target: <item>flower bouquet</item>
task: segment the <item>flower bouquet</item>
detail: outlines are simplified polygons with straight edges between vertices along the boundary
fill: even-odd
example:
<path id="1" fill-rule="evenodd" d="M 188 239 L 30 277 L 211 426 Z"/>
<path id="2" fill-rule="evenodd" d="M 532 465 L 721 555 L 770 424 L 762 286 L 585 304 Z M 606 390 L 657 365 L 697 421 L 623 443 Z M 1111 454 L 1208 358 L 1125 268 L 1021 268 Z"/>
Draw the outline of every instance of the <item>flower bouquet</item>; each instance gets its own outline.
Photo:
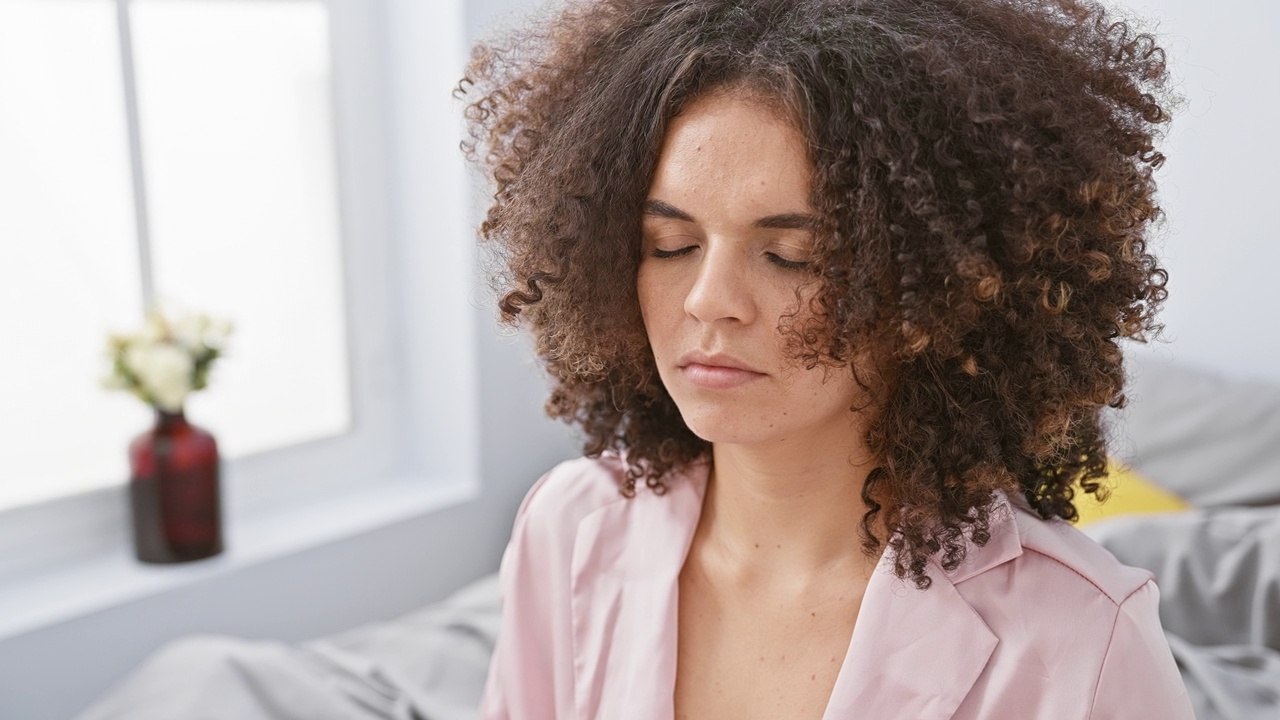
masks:
<path id="1" fill-rule="evenodd" d="M 154 426 L 133 439 L 128 450 L 131 471 L 130 496 L 135 553 L 140 562 L 173 563 L 207 558 L 222 552 L 220 493 L 220 460 L 215 439 L 210 433 L 186 421 L 183 404 L 190 393 L 207 387 L 211 364 L 224 353 L 224 343 L 233 330 L 232 323 L 216 321 L 203 314 L 186 313 L 172 319 L 157 307 L 151 308 L 141 331 L 125 334 L 109 333 L 106 353 L 112 369 L 100 380 L 104 388 L 129 392 L 156 410 Z"/>

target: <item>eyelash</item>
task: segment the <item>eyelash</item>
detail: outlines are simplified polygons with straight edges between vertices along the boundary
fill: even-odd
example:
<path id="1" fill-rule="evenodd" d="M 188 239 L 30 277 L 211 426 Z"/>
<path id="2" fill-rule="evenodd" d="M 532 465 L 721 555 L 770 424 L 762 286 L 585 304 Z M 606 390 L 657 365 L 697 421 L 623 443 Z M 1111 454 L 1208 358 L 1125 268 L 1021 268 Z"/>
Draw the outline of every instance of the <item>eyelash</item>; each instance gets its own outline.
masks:
<path id="1" fill-rule="evenodd" d="M 673 251 L 666 251 L 659 249 L 654 249 L 651 253 L 651 257 L 664 259 L 677 257 L 686 254 L 695 248 L 691 246 Z"/>
<path id="2" fill-rule="evenodd" d="M 783 258 L 772 253 L 765 253 L 774 264 L 785 269 L 798 271 L 811 269 L 811 263 L 806 262 L 790 261 Z M 665 259 L 677 257 L 684 255 L 693 250 L 695 246 L 690 246 L 673 251 L 667 251 L 655 249 L 650 253 L 653 258 Z"/>

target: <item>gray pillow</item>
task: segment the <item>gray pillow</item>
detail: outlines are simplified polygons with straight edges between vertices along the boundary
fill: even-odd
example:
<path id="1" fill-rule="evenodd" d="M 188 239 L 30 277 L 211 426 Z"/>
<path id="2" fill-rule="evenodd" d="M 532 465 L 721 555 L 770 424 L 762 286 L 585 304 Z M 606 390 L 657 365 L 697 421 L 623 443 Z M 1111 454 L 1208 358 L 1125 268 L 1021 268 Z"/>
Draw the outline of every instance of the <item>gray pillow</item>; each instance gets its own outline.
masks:
<path id="1" fill-rule="evenodd" d="M 1199 507 L 1280 504 L 1280 386 L 1257 380 L 1230 379 L 1217 372 L 1171 361 L 1149 350 L 1129 347 L 1126 351 L 1128 407 L 1119 411 L 1108 408 L 1104 418 L 1108 428 L 1111 453 L 1147 477 Z"/>

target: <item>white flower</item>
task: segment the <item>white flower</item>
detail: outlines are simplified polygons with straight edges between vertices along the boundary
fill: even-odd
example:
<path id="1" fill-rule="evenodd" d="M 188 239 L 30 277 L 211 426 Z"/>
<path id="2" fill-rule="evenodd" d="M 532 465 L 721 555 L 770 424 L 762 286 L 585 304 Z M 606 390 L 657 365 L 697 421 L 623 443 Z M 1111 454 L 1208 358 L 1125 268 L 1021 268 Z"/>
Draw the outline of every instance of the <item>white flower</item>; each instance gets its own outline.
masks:
<path id="1" fill-rule="evenodd" d="M 205 332 L 209 325 L 209 319 L 201 314 L 187 314 L 176 321 L 173 326 L 173 333 L 176 340 L 190 350 L 203 350 Z"/>
<path id="2" fill-rule="evenodd" d="M 113 390 L 127 390 L 131 387 L 131 383 L 126 379 L 114 373 L 112 373 L 100 378 L 100 383 L 103 388 Z"/>
<path id="3" fill-rule="evenodd" d="M 158 406 L 165 410 L 175 412 L 181 408 L 186 397 L 192 390 L 194 362 L 189 352 L 170 343 L 132 345 L 125 353 L 125 363 L 138 379 L 141 386 L 155 401 Z"/>
<path id="4" fill-rule="evenodd" d="M 211 321 L 205 331 L 205 342 L 210 347 L 215 347 L 221 349 L 225 345 L 227 337 L 234 331 L 234 324 L 229 321 L 221 320 L 223 321 Z"/>
<path id="5" fill-rule="evenodd" d="M 148 345 L 160 342 L 168 338 L 170 332 L 168 324 L 162 313 L 156 311 L 149 313 L 145 322 L 143 330 L 137 336 L 137 340 L 144 344 Z"/>
<path id="6" fill-rule="evenodd" d="M 197 365 L 201 368 L 201 389 L 205 385 L 212 354 L 221 355 L 224 343 L 234 327 L 230 321 L 215 320 L 202 313 L 187 312 L 169 313 L 157 305 L 148 310 L 142 330 L 132 334 L 109 333 L 104 351 L 112 370 L 101 381 L 102 387 L 112 390 L 125 390 L 158 409 L 175 412 L 182 408 L 187 396 L 195 391 Z"/>

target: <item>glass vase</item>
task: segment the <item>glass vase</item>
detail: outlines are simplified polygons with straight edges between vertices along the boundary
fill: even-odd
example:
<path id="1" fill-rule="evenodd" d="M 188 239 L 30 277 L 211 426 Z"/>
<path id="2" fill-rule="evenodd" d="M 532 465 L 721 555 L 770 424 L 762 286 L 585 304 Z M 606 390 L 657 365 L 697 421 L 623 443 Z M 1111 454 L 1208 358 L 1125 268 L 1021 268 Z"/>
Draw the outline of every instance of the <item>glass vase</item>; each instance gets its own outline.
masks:
<path id="1" fill-rule="evenodd" d="M 131 477 L 129 485 L 135 553 L 138 560 L 148 563 L 176 563 L 204 559 L 218 554 L 223 551 L 220 498 L 220 462 L 216 441 L 211 434 L 187 421 L 181 407 L 174 413 L 157 408 L 154 427 L 136 437 L 129 446 Z"/>

